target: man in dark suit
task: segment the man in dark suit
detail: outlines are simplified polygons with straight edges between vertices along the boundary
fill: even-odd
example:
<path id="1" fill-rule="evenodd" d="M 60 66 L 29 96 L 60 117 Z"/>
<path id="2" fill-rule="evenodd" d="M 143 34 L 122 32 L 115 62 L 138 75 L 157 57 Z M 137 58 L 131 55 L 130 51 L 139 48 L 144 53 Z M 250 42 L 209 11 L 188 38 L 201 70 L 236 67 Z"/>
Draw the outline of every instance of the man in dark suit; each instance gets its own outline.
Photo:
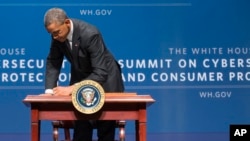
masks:
<path id="1" fill-rule="evenodd" d="M 96 27 L 84 21 L 75 19 L 70 19 L 67 15 L 63 9 L 57 8 L 50 8 L 45 14 L 44 19 L 44 23 L 46 30 L 50 33 L 52 38 L 51 41 L 50 51 L 47 58 L 46 66 L 45 93 L 50 93 L 54 95 L 71 95 L 73 89 L 75 85 L 79 82 L 83 80 L 93 80 L 101 84 L 105 92 L 124 92 L 124 87 L 121 75 L 121 70 L 117 62 L 109 51 L 105 45 L 101 34 Z M 93 131 L 91 122 L 82 120 L 80 121 L 75 121 L 75 126 L 74 130 L 73 141 L 92 141 L 92 135 Z M 99 141 L 113 141 L 115 134 L 115 121 L 97 121 L 97 134 Z M 64 57 L 71 63 L 71 77 L 69 86 L 57 86 L 58 78 Z"/>

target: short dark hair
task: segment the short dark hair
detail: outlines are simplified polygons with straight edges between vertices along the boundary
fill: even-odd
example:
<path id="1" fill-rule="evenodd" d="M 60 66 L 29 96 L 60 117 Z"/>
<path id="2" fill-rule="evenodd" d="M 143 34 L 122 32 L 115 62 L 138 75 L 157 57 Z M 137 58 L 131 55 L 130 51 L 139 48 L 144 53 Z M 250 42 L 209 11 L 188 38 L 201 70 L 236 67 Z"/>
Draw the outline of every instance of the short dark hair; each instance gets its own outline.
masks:
<path id="1" fill-rule="evenodd" d="M 56 22 L 60 24 L 61 24 L 66 20 L 64 19 L 68 19 L 68 17 L 66 13 L 63 9 L 59 8 L 52 8 L 50 9 L 45 13 L 44 18 L 44 23 L 45 27 L 46 27 L 52 23 Z"/>

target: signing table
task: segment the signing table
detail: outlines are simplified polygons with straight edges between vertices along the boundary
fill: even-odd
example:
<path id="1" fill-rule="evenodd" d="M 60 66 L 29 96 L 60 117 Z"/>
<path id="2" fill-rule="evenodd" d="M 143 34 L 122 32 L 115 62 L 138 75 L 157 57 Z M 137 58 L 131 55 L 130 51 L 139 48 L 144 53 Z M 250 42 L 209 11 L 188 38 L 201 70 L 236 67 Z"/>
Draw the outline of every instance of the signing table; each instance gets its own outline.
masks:
<path id="1" fill-rule="evenodd" d="M 40 141 L 40 124 L 41 120 L 83 120 L 135 120 L 136 141 L 146 141 L 146 134 L 147 112 L 147 107 L 156 101 L 149 95 L 138 95 L 135 93 L 105 93 L 105 102 L 101 110 L 93 114 L 83 114 L 76 110 L 72 103 L 71 96 L 59 96 L 37 95 L 27 95 L 23 102 L 30 108 L 31 112 L 31 121 L 30 119 L 31 127 L 31 141 Z"/>

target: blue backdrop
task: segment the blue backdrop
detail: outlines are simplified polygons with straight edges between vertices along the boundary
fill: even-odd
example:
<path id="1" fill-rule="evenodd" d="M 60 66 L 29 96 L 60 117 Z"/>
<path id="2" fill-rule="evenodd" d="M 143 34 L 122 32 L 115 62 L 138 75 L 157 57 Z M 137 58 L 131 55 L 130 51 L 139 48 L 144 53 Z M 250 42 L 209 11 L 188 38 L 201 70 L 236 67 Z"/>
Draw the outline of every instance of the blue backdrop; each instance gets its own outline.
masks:
<path id="1" fill-rule="evenodd" d="M 30 111 L 22 102 L 26 95 L 44 93 L 44 76 L 45 60 L 50 46 L 50 37 L 43 25 L 43 17 L 46 10 L 52 7 L 62 7 L 70 17 L 84 20 L 97 26 L 102 33 L 108 47 L 122 67 L 122 73 L 127 92 L 136 92 L 140 94 L 149 94 L 157 101 L 148 108 L 148 140 L 203 141 L 229 141 L 229 124 L 250 124 L 249 97 L 248 92 L 250 88 L 250 74 L 249 70 L 250 64 L 250 2 L 246 0 L 212 0 L 208 1 L 188 0 L 128 0 L 121 2 L 110 0 L 97 1 L 89 0 L 83 1 L 77 0 L 73 2 L 69 0 L 45 0 L 41 1 L 27 0 L 20 2 L 16 0 L 10 0 L 6 2 L 2 0 L 0 4 L 1 31 L 0 54 L 0 91 L 0 108 L 1 112 L 0 129 L 0 137 L 6 140 L 30 140 Z M 43 121 L 42 126 L 42 140 L 51 139 L 52 130 L 50 121 Z M 67 85 L 69 80 L 68 63 L 66 60 L 60 78 L 60 85 Z M 133 136 L 134 130 L 133 122 L 129 120 L 126 129 L 127 134 Z"/>

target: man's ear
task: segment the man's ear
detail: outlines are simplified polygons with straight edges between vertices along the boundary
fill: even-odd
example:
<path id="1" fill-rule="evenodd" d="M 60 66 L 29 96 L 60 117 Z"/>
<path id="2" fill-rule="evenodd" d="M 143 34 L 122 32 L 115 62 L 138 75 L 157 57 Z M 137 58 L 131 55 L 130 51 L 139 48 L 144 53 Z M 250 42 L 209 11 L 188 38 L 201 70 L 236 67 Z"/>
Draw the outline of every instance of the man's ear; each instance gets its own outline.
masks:
<path id="1" fill-rule="evenodd" d="M 70 19 L 65 19 L 64 23 L 68 25 L 70 25 Z"/>

